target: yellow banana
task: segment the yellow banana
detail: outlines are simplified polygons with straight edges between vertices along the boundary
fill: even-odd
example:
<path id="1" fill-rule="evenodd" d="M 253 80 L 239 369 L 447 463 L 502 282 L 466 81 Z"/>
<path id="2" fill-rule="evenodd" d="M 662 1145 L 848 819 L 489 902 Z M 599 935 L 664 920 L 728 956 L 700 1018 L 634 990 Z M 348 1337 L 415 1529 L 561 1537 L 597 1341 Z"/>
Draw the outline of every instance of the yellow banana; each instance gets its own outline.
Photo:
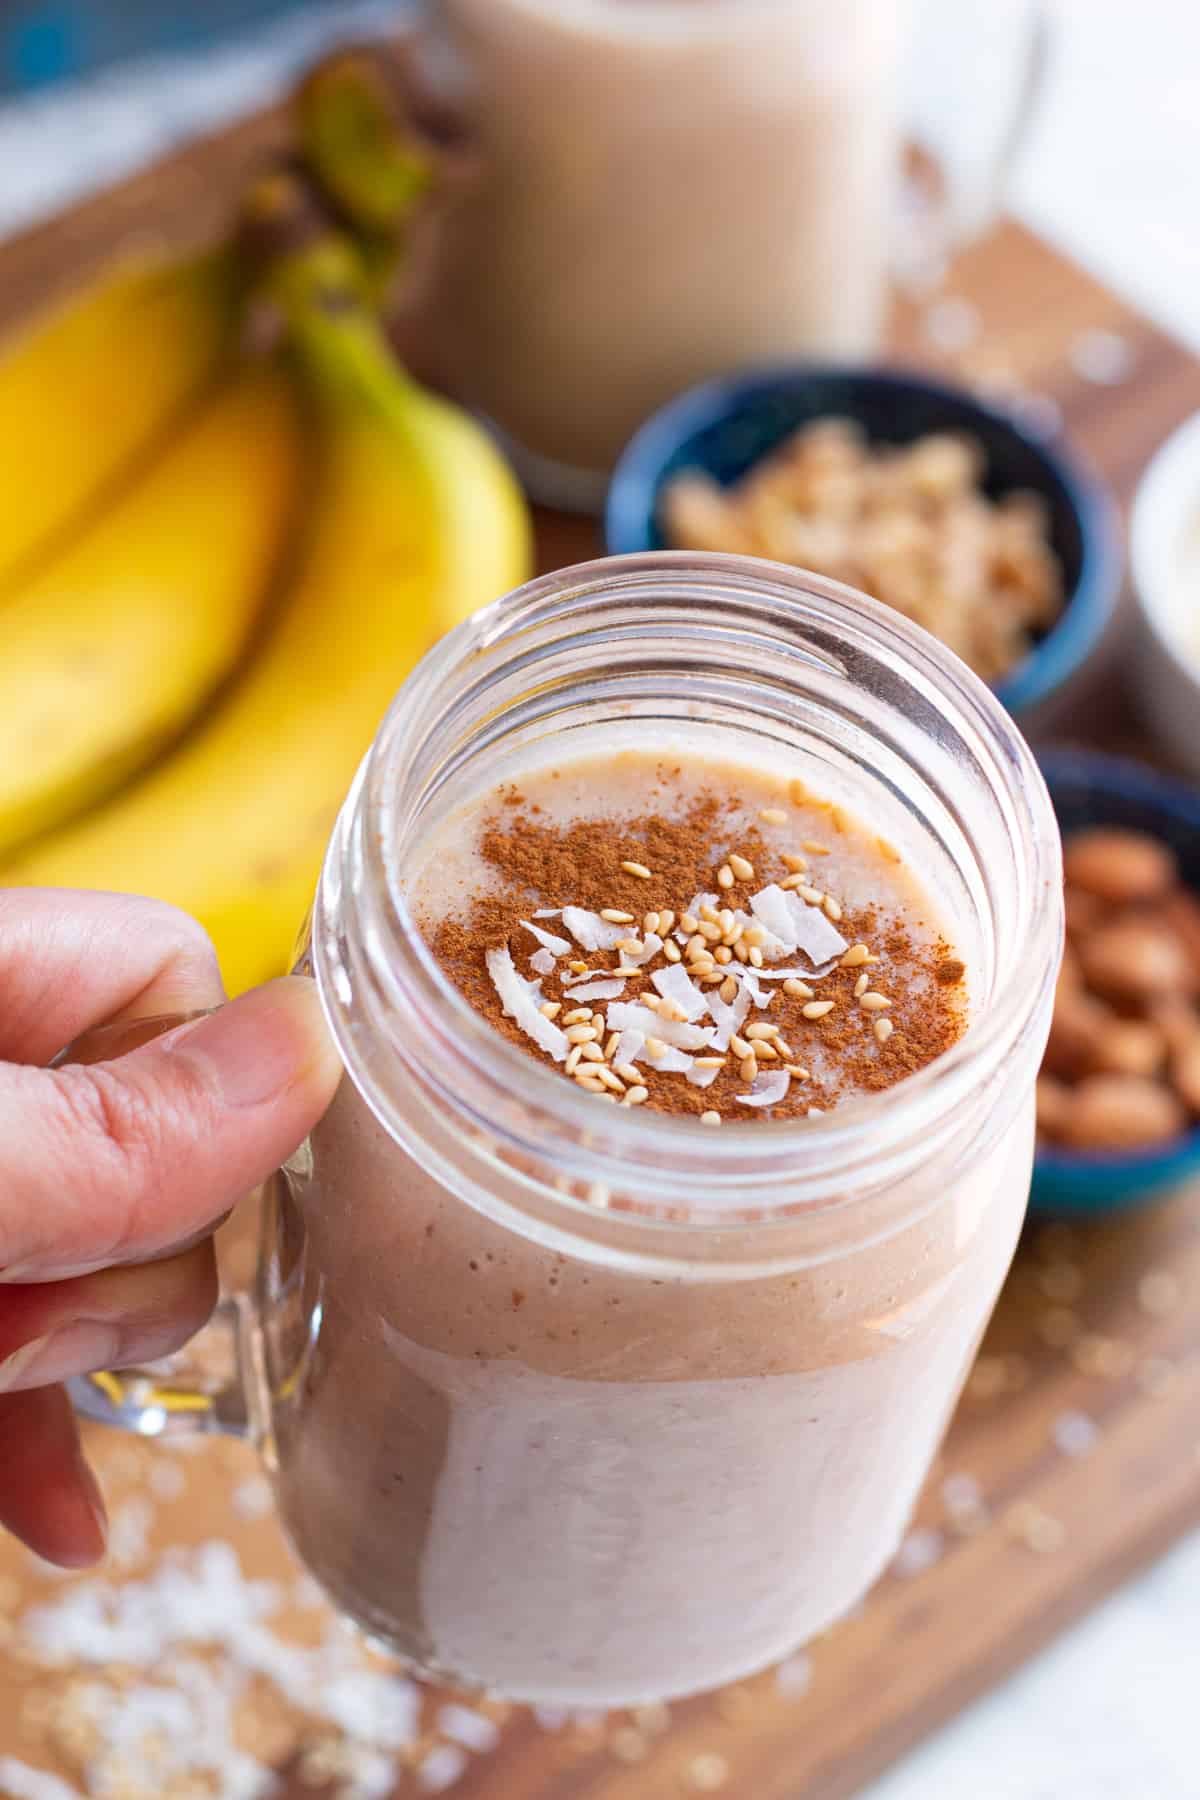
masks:
<path id="1" fill-rule="evenodd" d="M 188 723 L 232 668 L 258 616 L 281 550 L 303 463 L 301 413 L 284 371 L 258 364 L 226 383 L 117 502 L 4 603 L 0 662 L 0 853 L 53 826 L 115 788 Z"/>
<path id="2" fill-rule="evenodd" d="M 197 916 L 213 935 L 231 993 L 284 969 L 313 890 L 328 833 L 353 775 L 395 690 L 441 628 L 528 577 L 530 562 L 529 517 L 512 475 L 480 428 L 456 419 L 400 374 L 352 286 L 336 291 L 327 271 L 314 282 L 320 304 L 297 287 L 287 307 L 299 362 L 314 398 L 320 457 L 314 517 L 297 582 L 257 660 L 212 716 L 164 763 L 104 809 L 0 868 L 0 883 L 85 885 L 144 892 L 169 900 Z"/>
<path id="3" fill-rule="evenodd" d="M 227 343 L 235 314 L 236 270 L 231 252 L 218 251 L 184 261 L 130 257 L 105 272 L 94 284 L 16 331 L 0 348 L 0 590 L 8 587 L 116 485 L 143 453 L 156 445 L 213 378 Z"/>

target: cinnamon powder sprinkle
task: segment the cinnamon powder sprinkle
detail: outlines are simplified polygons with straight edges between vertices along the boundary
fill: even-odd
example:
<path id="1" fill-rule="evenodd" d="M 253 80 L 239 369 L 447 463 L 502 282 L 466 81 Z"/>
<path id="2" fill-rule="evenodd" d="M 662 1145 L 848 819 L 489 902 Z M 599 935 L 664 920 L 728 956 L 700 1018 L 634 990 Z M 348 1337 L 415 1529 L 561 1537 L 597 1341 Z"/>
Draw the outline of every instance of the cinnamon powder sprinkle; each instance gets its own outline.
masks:
<path id="1" fill-rule="evenodd" d="M 883 1091 L 950 1049 L 965 1027 L 964 967 L 945 942 L 916 939 L 900 918 L 877 907 L 846 908 L 837 928 L 853 949 L 812 988 L 797 979 L 771 983 L 770 1036 L 760 1029 L 769 1015 L 753 1006 L 732 1049 L 708 1087 L 693 1086 L 682 1073 L 656 1071 L 648 1042 L 640 1065 L 601 1066 L 608 1033 L 602 1003 L 595 1002 L 594 1035 L 571 1023 L 573 1080 L 583 1079 L 599 1098 L 697 1119 L 737 1122 L 816 1116 L 854 1093 Z M 753 869 L 756 883 L 784 882 L 786 857 L 754 828 L 747 829 L 738 796 L 705 793 L 678 816 L 590 817 L 552 825 L 524 801 L 506 793 L 480 827 L 479 853 L 497 878 L 497 891 L 475 898 L 464 913 L 421 923 L 435 958 L 475 1011 L 521 1051 L 559 1070 L 504 1011 L 486 964 L 487 951 L 506 946 L 523 978 L 538 944 L 521 922 L 539 910 L 576 906 L 597 914 L 634 914 L 645 931 L 648 914 L 690 928 L 713 948 L 725 934 L 719 914 L 695 920 L 682 911 L 696 893 L 722 892 L 718 871 L 732 868 L 733 855 Z M 662 952 L 635 968 L 619 947 L 561 959 L 552 973 L 541 978 L 545 1005 L 560 1006 L 559 1023 L 576 1010 L 563 979 L 572 965 L 587 968 L 587 982 L 623 973 L 622 1002 L 652 1003 L 662 1017 L 668 1017 L 650 977 L 673 964 Z M 740 1105 L 751 1047 L 761 1057 L 776 1038 L 787 1048 L 767 1055 L 763 1069 L 787 1067 L 792 1079 L 784 1100 L 766 1109 Z M 890 1034 L 875 1029 L 879 1016 L 854 995 L 867 957 L 869 952 L 872 990 L 888 994 Z M 707 988 L 687 950 L 682 965 L 707 994 L 730 979 L 718 965 Z M 762 951 L 739 940 L 732 948 L 760 964 Z M 565 937 L 561 920 L 539 921 Z M 804 960 L 789 954 L 782 961 L 791 968 Z M 700 1050 L 697 1058 L 711 1069 L 712 1057 Z M 817 997 L 822 1017 L 810 1016 Z"/>

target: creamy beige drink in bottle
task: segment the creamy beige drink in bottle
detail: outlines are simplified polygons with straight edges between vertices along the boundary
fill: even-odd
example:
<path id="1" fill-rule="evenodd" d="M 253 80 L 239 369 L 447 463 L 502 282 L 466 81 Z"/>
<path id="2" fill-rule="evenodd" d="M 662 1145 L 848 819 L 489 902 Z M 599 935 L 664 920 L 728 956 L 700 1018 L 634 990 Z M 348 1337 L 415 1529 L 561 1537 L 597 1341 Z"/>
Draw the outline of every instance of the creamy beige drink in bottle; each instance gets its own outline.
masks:
<path id="1" fill-rule="evenodd" d="M 1026 749 L 984 688 L 913 627 L 843 589 L 732 559 L 621 559 L 537 583 L 435 653 L 398 704 L 337 830 L 315 914 L 311 957 L 348 1070 L 331 1112 L 272 1192 L 259 1309 L 278 1503 L 297 1548 L 340 1606 L 425 1671 L 533 1701 L 617 1705 L 709 1688 L 779 1658 L 854 1604 L 892 1556 L 1006 1270 L 1024 1209 L 1032 1151 L 1034 1075 L 1045 1037 L 1061 921 L 1053 818 Z"/>
<path id="2" fill-rule="evenodd" d="M 476 169 L 445 204 L 428 283 L 416 302 L 415 336 L 445 382 L 493 418 L 526 452 L 579 470 L 605 471 L 637 425 L 671 395 L 707 375 L 776 357 L 863 357 L 877 345 L 884 297 L 889 220 L 897 183 L 899 62 L 907 0 L 464 0 L 441 0 L 428 7 L 426 80 L 459 117 Z"/>

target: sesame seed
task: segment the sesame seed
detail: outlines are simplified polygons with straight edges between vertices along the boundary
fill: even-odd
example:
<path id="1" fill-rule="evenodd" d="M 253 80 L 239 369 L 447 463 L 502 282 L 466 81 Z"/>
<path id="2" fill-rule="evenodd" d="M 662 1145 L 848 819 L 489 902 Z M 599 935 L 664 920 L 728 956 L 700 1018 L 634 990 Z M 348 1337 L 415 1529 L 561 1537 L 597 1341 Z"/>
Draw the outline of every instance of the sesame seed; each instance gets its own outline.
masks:
<path id="1" fill-rule="evenodd" d="M 659 934 L 659 915 L 657 911 L 650 911 L 645 914 L 643 920 L 643 929 L 646 934 Z"/>
<path id="2" fill-rule="evenodd" d="M 700 920 L 719 925 L 720 919 L 720 911 L 708 902 L 704 902 L 700 908 Z"/>
<path id="3" fill-rule="evenodd" d="M 717 921 L 721 926 L 723 934 L 727 934 L 735 928 L 736 924 L 735 916 L 732 910 L 728 908 L 724 908 L 719 911 Z"/>
<path id="4" fill-rule="evenodd" d="M 834 1002 L 827 1000 L 809 1002 L 802 1007 L 802 1014 L 804 1018 L 811 1020 L 817 1020 L 824 1017 L 833 1010 Z"/>
<path id="5" fill-rule="evenodd" d="M 613 972 L 614 977 L 623 977 L 627 978 L 640 973 L 640 968 L 636 965 L 629 965 L 621 962 Z"/>
<path id="6" fill-rule="evenodd" d="M 709 1125 L 720 1125 L 722 1121 L 720 1112 L 709 1110 L 700 1115 L 700 1122 Z"/>
<path id="7" fill-rule="evenodd" d="M 642 950 L 643 946 L 640 940 L 634 936 L 619 941 L 617 947 L 618 951 L 636 954 Z"/>
<path id="8" fill-rule="evenodd" d="M 542 1015 L 548 1019 L 555 1020 L 562 1009 L 560 1002 L 547 1001 L 540 1006 L 539 1010 Z"/>
<path id="9" fill-rule="evenodd" d="M 807 1069 L 800 1065 L 789 1062 L 784 1065 L 788 1073 L 794 1078 L 800 1080 L 807 1080 L 811 1078 L 810 1073 Z"/>
<path id="10" fill-rule="evenodd" d="M 783 982 L 783 991 L 786 996 L 797 999 L 813 999 L 813 990 L 808 985 L 798 978 L 790 977 Z"/>
<path id="11" fill-rule="evenodd" d="M 794 891 L 807 884 L 807 878 L 806 874 L 798 872 L 787 877 L 779 884 L 782 891 Z"/>
<path id="12" fill-rule="evenodd" d="M 779 1055 L 777 1048 L 771 1042 L 755 1042 L 755 1052 L 757 1057 L 769 1060 L 777 1060 Z"/>
<path id="13" fill-rule="evenodd" d="M 626 1093 L 626 1084 L 608 1067 L 601 1065 L 596 1069 L 596 1073 L 603 1085 L 612 1091 L 622 1094 Z"/>
<path id="14" fill-rule="evenodd" d="M 901 860 L 900 854 L 892 844 L 884 838 L 877 836 L 875 841 L 878 849 L 885 859 L 898 864 Z"/>
<path id="15" fill-rule="evenodd" d="M 695 1058 L 695 1067 L 715 1067 L 720 1068 L 725 1066 L 726 1058 L 720 1054 L 711 1056 Z"/>
<path id="16" fill-rule="evenodd" d="M 585 1042 L 579 1046 L 582 1059 L 586 1062 L 600 1062 L 604 1060 L 603 1050 L 597 1042 Z"/>
<path id="17" fill-rule="evenodd" d="M 835 923 L 839 922 L 843 916 L 843 910 L 840 903 L 832 895 L 826 894 L 823 905 L 823 909 L 830 920 Z"/>
<path id="18" fill-rule="evenodd" d="M 685 948 L 686 955 L 690 958 L 707 951 L 707 939 L 701 935 L 698 929 L 688 939 Z"/>
<path id="19" fill-rule="evenodd" d="M 717 963 L 721 965 L 727 965 L 733 960 L 734 952 L 727 944 L 719 944 L 714 951 L 714 956 Z"/>
<path id="20" fill-rule="evenodd" d="M 578 1023 L 569 1027 L 566 1032 L 568 1042 L 581 1045 L 592 1042 L 597 1038 L 598 1034 L 591 1024 Z"/>
<path id="21" fill-rule="evenodd" d="M 702 986 L 712 986 L 723 983 L 724 979 L 722 969 L 709 969 L 697 977 Z"/>
<path id="22" fill-rule="evenodd" d="M 808 791 L 805 784 L 797 778 L 788 782 L 788 796 L 793 805 L 803 806 L 808 800 Z"/>
<path id="23" fill-rule="evenodd" d="M 620 1033 L 614 1030 L 610 1034 L 604 1045 L 604 1054 L 606 1061 L 612 1058 L 620 1038 Z"/>
<path id="24" fill-rule="evenodd" d="M 637 1106 L 645 1103 L 649 1097 L 648 1089 L 642 1085 L 634 1085 L 629 1088 L 625 1096 L 625 1103 L 631 1106 Z"/>
<path id="25" fill-rule="evenodd" d="M 864 964 L 872 960 L 868 947 L 861 942 L 855 944 L 848 949 L 840 960 L 840 966 L 844 968 L 853 968 Z"/>
<path id="26" fill-rule="evenodd" d="M 774 1040 L 777 1049 L 780 1055 L 785 1058 L 790 1058 L 795 1054 L 790 1046 L 781 1036 Z"/>
<path id="27" fill-rule="evenodd" d="M 744 927 L 743 936 L 745 943 L 750 947 L 761 947 L 765 941 L 765 931 L 761 925 L 755 923 Z"/>
<path id="28" fill-rule="evenodd" d="M 738 984 L 734 976 L 730 975 L 723 979 L 719 991 L 720 997 L 725 1004 L 731 1004 L 738 994 Z"/>
<path id="29" fill-rule="evenodd" d="M 785 867 L 792 873 L 802 872 L 808 869 L 808 860 L 803 856 L 794 852 L 786 852 L 781 854 L 781 859 Z"/>
<path id="30" fill-rule="evenodd" d="M 884 1016 L 874 1022 L 873 1028 L 875 1037 L 880 1044 L 885 1044 L 892 1034 L 894 1029 L 893 1022 Z"/>
<path id="31" fill-rule="evenodd" d="M 680 915 L 679 922 L 680 928 L 689 934 L 695 933 L 698 929 L 698 921 L 691 913 L 685 912 Z"/>
<path id="32" fill-rule="evenodd" d="M 809 839 L 801 839 L 802 845 L 805 850 L 812 854 L 824 856 L 830 854 L 829 848 L 817 840 Z"/>
<path id="33" fill-rule="evenodd" d="M 589 1022 L 592 1016 L 590 1008 L 582 1007 L 573 1010 L 565 1015 L 563 1021 L 565 1027 Z"/>
<path id="34" fill-rule="evenodd" d="M 715 1792 L 725 1784 L 729 1775 L 729 1765 L 726 1757 L 714 1752 L 705 1752 L 695 1756 L 688 1766 L 686 1778 L 689 1786 L 696 1792 Z"/>
<path id="35" fill-rule="evenodd" d="M 648 991 L 638 997 L 638 1004 L 651 1011 L 661 1015 L 664 1003 L 662 997 L 655 993 Z"/>
<path id="36" fill-rule="evenodd" d="M 675 925 L 676 915 L 671 909 L 661 910 L 658 916 L 658 934 L 665 938 Z"/>
<path id="37" fill-rule="evenodd" d="M 764 964 L 763 951 L 756 945 L 750 947 L 747 953 L 748 959 L 751 965 L 756 968 L 762 968 Z M 741 944 L 735 946 L 735 955 L 741 948 Z"/>
<path id="38" fill-rule="evenodd" d="M 741 881 L 751 881 L 754 877 L 754 869 L 752 864 L 744 857 L 738 854 L 730 854 L 729 865 L 734 876 Z"/>
<path id="39" fill-rule="evenodd" d="M 744 1036 L 746 1040 L 751 1041 L 758 1039 L 771 1039 L 779 1036 L 779 1028 L 772 1024 L 756 1022 L 744 1028 Z"/>
<path id="40" fill-rule="evenodd" d="M 642 1078 L 640 1073 L 635 1064 L 626 1062 L 612 1064 L 615 1072 L 628 1083 L 636 1084 L 640 1082 Z"/>
<path id="41" fill-rule="evenodd" d="M 815 906 L 821 906 L 826 896 L 823 891 L 807 885 L 802 885 L 796 890 L 805 901 Z"/>
<path id="42" fill-rule="evenodd" d="M 600 912 L 601 919 L 607 922 L 617 924 L 631 924 L 635 922 L 635 915 L 612 908 L 603 908 Z"/>
<path id="43" fill-rule="evenodd" d="M 724 939 L 726 946 L 732 948 L 744 937 L 745 927 L 741 921 L 735 921 L 725 932 Z"/>
<path id="44" fill-rule="evenodd" d="M 720 923 L 707 920 L 702 920 L 699 927 L 699 934 L 710 944 L 716 944 L 721 940 L 723 933 Z"/>
<path id="45" fill-rule="evenodd" d="M 667 1045 L 656 1037 L 652 1036 L 647 1038 L 644 1046 L 646 1054 L 653 1060 L 660 1060 L 666 1053 Z"/>
<path id="46" fill-rule="evenodd" d="M 853 990 L 855 998 L 860 998 L 868 991 L 870 983 L 870 976 L 864 971 L 857 979 Z"/>
<path id="47" fill-rule="evenodd" d="M 651 871 L 644 865 L 635 861 L 623 861 L 621 867 L 624 872 L 643 880 L 653 879 Z"/>
<path id="48" fill-rule="evenodd" d="M 878 992 L 870 991 L 863 994 L 860 1003 L 865 1010 L 872 1011 L 880 1011 L 893 1005 L 891 1000 Z"/>
<path id="49" fill-rule="evenodd" d="M 739 1074 L 742 1081 L 748 1084 L 753 1083 L 758 1073 L 758 1064 L 756 1056 L 751 1054 L 742 1061 L 739 1067 Z"/>
<path id="50" fill-rule="evenodd" d="M 669 939 L 664 942 L 663 953 L 667 961 L 671 963 L 679 963 L 681 959 L 681 953 L 677 944 Z"/>
<path id="51" fill-rule="evenodd" d="M 714 973 L 715 969 L 714 961 L 711 955 L 706 954 L 692 959 L 688 963 L 689 971 L 698 979 L 703 980 Z"/>
<path id="52" fill-rule="evenodd" d="M 590 1068 L 579 1068 L 574 1077 L 576 1084 L 588 1091 L 596 1093 L 603 1093 L 605 1089 L 596 1072 Z"/>
<path id="53" fill-rule="evenodd" d="M 571 961 L 568 965 L 569 970 L 573 973 L 580 975 L 585 975 L 590 973 L 588 964 L 582 960 L 577 959 Z"/>
<path id="54" fill-rule="evenodd" d="M 733 887 L 735 878 L 732 869 L 729 864 L 723 864 L 718 871 L 717 879 L 718 886 L 725 891 Z"/>
<path id="55" fill-rule="evenodd" d="M 659 1015 L 664 1018 L 679 1023 L 688 1023 L 688 1016 L 686 1011 L 671 998 L 662 997 L 658 1009 Z"/>
<path id="56" fill-rule="evenodd" d="M 730 1037 L 730 1048 L 739 1059 L 744 1058 L 752 1054 L 751 1046 L 744 1038 L 735 1033 Z"/>
<path id="57" fill-rule="evenodd" d="M 759 810 L 759 818 L 764 822 L 771 824 L 784 824 L 787 820 L 787 815 L 784 809 L 776 807 L 766 807 Z"/>
<path id="58" fill-rule="evenodd" d="M 573 1075 L 582 1055 L 582 1047 L 576 1044 L 568 1054 L 565 1063 L 565 1072 L 569 1075 Z"/>

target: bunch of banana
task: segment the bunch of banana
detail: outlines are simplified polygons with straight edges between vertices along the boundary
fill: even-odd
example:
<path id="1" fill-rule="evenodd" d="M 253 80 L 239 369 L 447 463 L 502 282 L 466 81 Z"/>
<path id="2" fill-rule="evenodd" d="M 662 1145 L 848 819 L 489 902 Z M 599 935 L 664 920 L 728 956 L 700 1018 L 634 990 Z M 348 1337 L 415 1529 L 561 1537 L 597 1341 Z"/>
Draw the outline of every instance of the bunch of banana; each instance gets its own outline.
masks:
<path id="1" fill-rule="evenodd" d="M 239 292 L 237 259 L 225 247 L 183 260 L 131 255 L 104 272 L 94 284 L 37 318 L 0 347 L 0 442 L 6 474 L 0 489 L 0 596 L 50 548 L 63 541 L 90 509 L 104 503 L 139 460 L 159 447 L 197 397 L 211 384 L 229 346 Z"/>
<path id="2" fill-rule="evenodd" d="M 201 919 L 216 942 L 231 993 L 284 969 L 315 884 L 325 843 L 341 801 L 395 691 L 420 655 L 447 627 L 526 578 L 530 568 L 529 516 L 515 480 L 490 440 L 469 417 L 415 385 L 397 365 L 364 296 L 363 270 L 348 242 L 328 234 L 283 257 L 272 287 L 286 321 L 287 351 L 310 413 L 316 460 L 315 484 L 295 575 L 256 654 L 217 705 L 164 761 L 98 810 L 0 866 L 0 884 L 68 884 L 146 893 L 172 901 Z"/>

